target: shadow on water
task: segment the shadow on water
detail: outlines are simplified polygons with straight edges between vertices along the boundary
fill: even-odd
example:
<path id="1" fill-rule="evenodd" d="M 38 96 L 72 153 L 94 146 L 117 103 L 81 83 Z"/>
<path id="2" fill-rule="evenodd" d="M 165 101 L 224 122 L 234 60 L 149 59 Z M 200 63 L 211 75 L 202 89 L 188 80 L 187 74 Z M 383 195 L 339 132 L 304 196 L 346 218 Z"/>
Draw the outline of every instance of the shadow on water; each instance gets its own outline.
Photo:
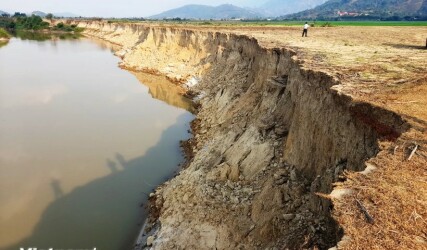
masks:
<path id="1" fill-rule="evenodd" d="M 130 249 L 137 235 L 141 224 L 145 218 L 146 212 L 140 202 L 146 204 L 147 196 L 156 186 L 170 178 L 177 169 L 177 164 L 183 160 L 179 147 L 179 141 L 189 136 L 184 134 L 191 118 L 188 113 L 180 116 L 175 124 L 163 131 L 159 142 L 148 150 L 145 155 L 132 159 L 126 159 L 122 154 L 117 153 L 106 160 L 106 167 L 112 171 L 109 175 L 77 188 L 68 194 L 63 194 L 59 180 L 51 180 L 51 185 L 56 199 L 51 203 L 43 213 L 31 236 L 16 244 L 5 249 L 16 249 L 32 247 L 42 248 L 83 249 L 95 248 L 105 250 Z"/>

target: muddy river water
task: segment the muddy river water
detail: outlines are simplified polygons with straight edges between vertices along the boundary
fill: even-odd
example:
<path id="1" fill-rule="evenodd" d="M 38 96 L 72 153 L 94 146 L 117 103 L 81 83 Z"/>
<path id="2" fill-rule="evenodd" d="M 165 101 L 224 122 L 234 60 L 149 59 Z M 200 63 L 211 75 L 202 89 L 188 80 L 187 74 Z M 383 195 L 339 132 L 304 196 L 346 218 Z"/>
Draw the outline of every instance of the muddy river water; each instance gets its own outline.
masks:
<path id="1" fill-rule="evenodd" d="M 178 94 L 179 90 L 162 78 L 123 70 L 118 67 L 119 58 L 115 57 L 107 45 L 86 38 L 74 39 L 45 39 L 41 41 L 13 38 L 8 44 L 0 48 L 0 249 L 8 250 L 32 247 L 40 249 L 48 248 L 117 250 L 130 248 L 137 235 L 145 216 L 144 204 L 153 188 L 173 175 L 182 159 L 178 141 L 188 138 L 189 123 L 193 118 L 190 102 Z"/>

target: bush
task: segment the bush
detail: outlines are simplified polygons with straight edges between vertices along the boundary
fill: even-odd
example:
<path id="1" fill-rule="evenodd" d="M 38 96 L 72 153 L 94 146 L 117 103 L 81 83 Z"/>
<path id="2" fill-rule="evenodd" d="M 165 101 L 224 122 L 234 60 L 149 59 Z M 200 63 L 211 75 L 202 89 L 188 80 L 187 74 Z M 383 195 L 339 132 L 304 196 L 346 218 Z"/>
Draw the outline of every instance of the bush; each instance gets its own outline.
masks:
<path id="1" fill-rule="evenodd" d="M 62 22 L 61 22 L 57 24 L 54 29 L 57 30 L 59 30 L 67 32 L 80 32 L 84 29 L 78 27 L 74 24 L 70 25 L 65 24 Z"/>
<path id="2" fill-rule="evenodd" d="M 64 28 L 64 24 L 65 23 L 61 22 L 57 24 L 56 27 L 56 28 L 60 29 L 63 29 Z"/>

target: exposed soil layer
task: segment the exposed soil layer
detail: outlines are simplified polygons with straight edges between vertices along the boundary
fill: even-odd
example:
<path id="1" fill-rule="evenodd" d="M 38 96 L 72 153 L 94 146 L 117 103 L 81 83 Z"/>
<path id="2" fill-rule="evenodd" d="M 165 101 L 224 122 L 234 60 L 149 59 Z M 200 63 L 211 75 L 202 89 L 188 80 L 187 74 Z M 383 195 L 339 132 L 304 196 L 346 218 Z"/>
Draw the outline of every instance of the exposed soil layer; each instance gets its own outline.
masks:
<path id="1" fill-rule="evenodd" d="M 153 243 L 154 249 L 296 249 L 313 248 L 326 249 L 336 246 L 344 234 L 346 240 L 339 243 L 339 247 L 352 249 L 409 247 L 413 249 L 426 247 L 425 219 L 427 210 L 426 185 L 426 71 L 427 51 L 404 44 L 417 42 L 425 27 L 417 28 L 318 28 L 311 31 L 312 37 L 302 40 L 293 35 L 300 31 L 293 28 L 235 28 L 163 27 L 159 25 L 131 24 L 111 24 L 96 22 L 80 22 L 78 26 L 86 28 L 85 33 L 120 45 L 121 49 L 115 53 L 122 57 L 124 66 L 139 70 L 155 71 L 184 84 L 193 93 L 199 106 L 193 139 L 188 144 L 189 164 L 177 176 L 157 189 L 155 202 L 158 213 L 158 226 Z M 336 182 L 340 183 L 340 188 L 350 190 L 347 196 L 330 195 Z M 356 173 L 365 169 L 366 163 L 376 169 L 372 174 Z M 373 224 L 366 222 L 362 206 L 374 220 Z M 402 39 L 392 34 L 408 34 L 411 39 Z M 371 40 L 378 33 L 383 35 Z M 347 42 L 341 45 L 344 36 Z M 411 92 L 416 87 L 419 93 Z M 373 59 L 382 63 L 372 63 Z"/>

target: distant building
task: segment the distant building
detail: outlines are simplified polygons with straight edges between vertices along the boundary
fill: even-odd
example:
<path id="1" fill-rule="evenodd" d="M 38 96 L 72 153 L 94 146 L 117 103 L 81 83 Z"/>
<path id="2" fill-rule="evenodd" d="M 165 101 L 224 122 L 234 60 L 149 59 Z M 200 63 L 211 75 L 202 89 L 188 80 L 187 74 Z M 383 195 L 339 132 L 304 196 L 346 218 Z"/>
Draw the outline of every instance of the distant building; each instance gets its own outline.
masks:
<path id="1" fill-rule="evenodd" d="M 343 12 L 339 11 L 336 13 L 340 16 L 344 16 L 348 15 L 348 12 Z"/>
<path id="2" fill-rule="evenodd" d="M 355 12 L 349 12 L 343 11 L 339 11 L 337 12 L 338 16 L 359 16 L 362 14 Z"/>

